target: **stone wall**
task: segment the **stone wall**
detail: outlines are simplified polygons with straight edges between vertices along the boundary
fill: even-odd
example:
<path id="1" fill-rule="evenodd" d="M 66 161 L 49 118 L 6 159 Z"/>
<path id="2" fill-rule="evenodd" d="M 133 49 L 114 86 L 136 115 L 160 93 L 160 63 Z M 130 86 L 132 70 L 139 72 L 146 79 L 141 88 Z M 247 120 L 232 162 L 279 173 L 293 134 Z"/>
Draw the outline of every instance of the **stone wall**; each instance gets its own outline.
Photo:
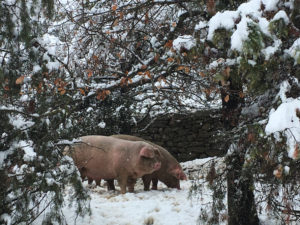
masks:
<path id="1" fill-rule="evenodd" d="M 165 148 L 175 157 L 181 162 L 198 158 L 203 158 L 213 156 L 221 156 L 225 154 L 228 144 L 223 132 L 222 133 L 223 127 L 221 120 L 221 113 L 217 110 L 208 110 L 204 111 L 200 111 L 192 114 L 171 114 L 159 116 L 155 120 L 151 121 L 148 120 L 136 127 L 132 129 L 132 135 L 138 136 L 151 141 Z"/>

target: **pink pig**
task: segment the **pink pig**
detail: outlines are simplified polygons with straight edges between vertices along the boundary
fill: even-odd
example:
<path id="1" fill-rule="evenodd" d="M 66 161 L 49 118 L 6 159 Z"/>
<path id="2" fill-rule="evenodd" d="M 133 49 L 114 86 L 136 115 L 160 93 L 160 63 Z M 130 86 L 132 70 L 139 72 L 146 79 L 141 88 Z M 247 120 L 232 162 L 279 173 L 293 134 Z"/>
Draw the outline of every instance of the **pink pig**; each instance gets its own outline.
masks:
<path id="1" fill-rule="evenodd" d="M 161 167 L 161 162 L 157 159 L 160 158 L 160 151 L 155 147 L 145 142 L 141 141 L 136 142 L 118 139 L 113 137 L 99 136 L 85 136 L 80 138 L 80 142 L 74 144 L 70 150 L 65 154 L 69 154 L 73 159 L 81 174 L 81 178 L 88 177 L 89 181 L 95 180 L 97 184 L 100 184 L 101 179 L 112 181 L 117 178 L 122 194 L 126 193 L 126 186 L 128 186 L 129 191 L 133 191 L 134 187 L 134 183 L 126 182 L 132 180 L 133 180 L 146 174 L 149 174 L 157 170 Z"/>
<path id="2" fill-rule="evenodd" d="M 160 162 L 161 160 L 161 166 L 159 170 L 157 170 L 150 174 L 147 174 L 142 177 L 144 185 L 144 190 L 149 190 L 151 181 L 152 181 L 152 188 L 153 190 L 157 190 L 157 186 L 158 180 L 159 180 L 171 188 L 175 188 L 180 189 L 180 180 L 187 180 L 187 178 L 180 165 L 176 159 L 164 148 L 151 142 L 138 137 L 127 135 L 112 135 L 112 138 L 113 137 L 125 140 L 136 141 L 144 141 L 148 143 L 154 147 L 158 149 L 161 155 Z M 115 188 L 110 185 L 113 185 L 113 182 L 109 181 L 108 184 L 109 189 L 113 189 Z M 132 180 L 128 182 L 130 184 L 133 182 Z"/>

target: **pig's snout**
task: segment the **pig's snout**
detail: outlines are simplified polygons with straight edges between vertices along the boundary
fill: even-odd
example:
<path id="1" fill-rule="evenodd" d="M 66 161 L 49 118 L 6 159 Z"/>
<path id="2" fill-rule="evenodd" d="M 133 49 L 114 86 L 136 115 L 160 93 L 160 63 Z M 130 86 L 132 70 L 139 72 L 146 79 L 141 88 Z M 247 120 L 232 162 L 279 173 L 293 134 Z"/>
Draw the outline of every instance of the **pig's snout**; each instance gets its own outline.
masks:
<path id="1" fill-rule="evenodd" d="M 154 165 L 154 169 L 157 170 L 159 170 L 161 167 L 161 162 L 156 162 Z"/>

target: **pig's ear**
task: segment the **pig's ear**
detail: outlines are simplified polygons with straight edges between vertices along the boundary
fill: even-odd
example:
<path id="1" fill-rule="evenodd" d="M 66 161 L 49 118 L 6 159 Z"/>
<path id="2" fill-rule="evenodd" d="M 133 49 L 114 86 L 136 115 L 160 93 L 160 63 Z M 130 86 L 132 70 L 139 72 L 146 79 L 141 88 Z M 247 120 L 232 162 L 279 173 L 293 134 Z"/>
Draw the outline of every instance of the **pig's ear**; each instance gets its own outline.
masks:
<path id="1" fill-rule="evenodd" d="M 153 150 L 146 147 L 142 147 L 142 149 L 140 151 L 140 156 L 143 157 L 150 158 L 154 158 L 155 154 Z"/>
<path id="2" fill-rule="evenodd" d="M 182 170 L 181 168 L 177 167 L 177 168 L 170 170 L 170 172 L 173 176 L 179 180 L 187 180 L 187 178 L 185 174 Z"/>
<path id="3" fill-rule="evenodd" d="M 155 147 L 154 148 L 154 153 L 160 157 L 158 158 L 162 158 L 162 155 L 159 149 Z"/>

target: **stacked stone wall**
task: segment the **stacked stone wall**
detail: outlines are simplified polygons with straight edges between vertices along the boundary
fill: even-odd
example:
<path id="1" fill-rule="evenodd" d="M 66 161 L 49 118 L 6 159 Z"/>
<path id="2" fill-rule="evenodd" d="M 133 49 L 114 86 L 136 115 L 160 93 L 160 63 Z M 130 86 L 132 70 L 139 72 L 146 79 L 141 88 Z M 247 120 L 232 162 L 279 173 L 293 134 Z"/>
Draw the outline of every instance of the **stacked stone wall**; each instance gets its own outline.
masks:
<path id="1" fill-rule="evenodd" d="M 198 158 L 202 158 L 214 156 L 220 156 L 224 155 L 228 144 L 222 131 L 223 129 L 223 125 L 221 119 L 221 113 L 217 110 L 208 110 L 204 111 L 201 111 L 190 114 L 171 114 L 159 116 L 153 120 L 147 120 L 132 129 L 132 135 L 138 136 L 164 147 L 181 162 Z"/>

